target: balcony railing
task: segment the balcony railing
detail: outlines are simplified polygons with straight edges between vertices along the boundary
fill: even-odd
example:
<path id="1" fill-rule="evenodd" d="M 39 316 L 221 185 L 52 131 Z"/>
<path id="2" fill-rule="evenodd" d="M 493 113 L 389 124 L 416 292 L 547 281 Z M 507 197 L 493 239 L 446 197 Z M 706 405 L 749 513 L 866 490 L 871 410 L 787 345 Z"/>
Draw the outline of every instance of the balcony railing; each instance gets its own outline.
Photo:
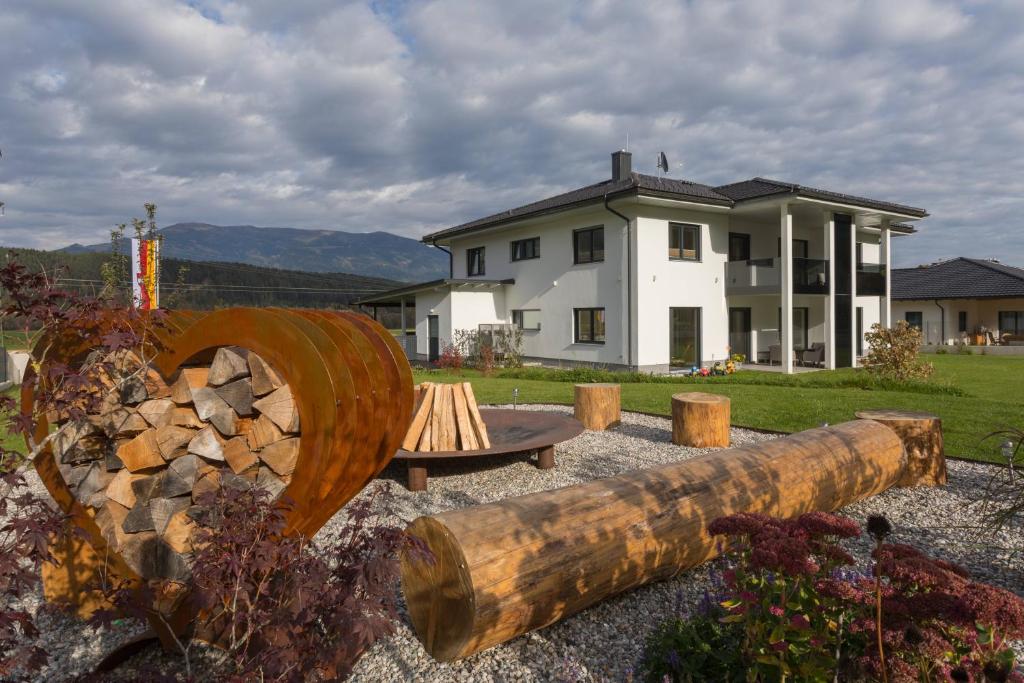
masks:
<path id="1" fill-rule="evenodd" d="M 861 264 L 857 266 L 856 279 L 856 285 L 857 295 L 872 296 L 884 296 L 886 284 L 885 277 L 885 266 L 877 264 Z"/>
<path id="2" fill-rule="evenodd" d="M 759 294 L 781 293 L 781 258 L 767 258 L 741 261 L 734 261 L 726 263 L 726 295 Z M 793 293 L 802 294 L 828 294 L 828 261 L 819 259 L 792 258 Z"/>

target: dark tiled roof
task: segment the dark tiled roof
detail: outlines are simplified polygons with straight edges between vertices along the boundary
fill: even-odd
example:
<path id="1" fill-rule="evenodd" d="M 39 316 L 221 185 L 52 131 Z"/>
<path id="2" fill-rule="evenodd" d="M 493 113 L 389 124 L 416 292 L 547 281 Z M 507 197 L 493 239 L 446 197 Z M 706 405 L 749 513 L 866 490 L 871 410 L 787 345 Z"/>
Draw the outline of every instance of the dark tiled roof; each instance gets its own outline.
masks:
<path id="1" fill-rule="evenodd" d="M 610 198 L 627 195 L 659 196 L 669 198 L 731 207 L 740 202 L 775 195 L 788 194 L 850 204 L 918 217 L 925 217 L 928 213 L 922 209 L 761 178 L 715 187 L 689 181 L 633 173 L 619 181 L 607 180 L 429 234 L 422 238 L 425 243 L 526 218 L 545 215 L 602 201 L 606 195 Z M 902 232 L 914 232 L 909 226 L 892 226 Z"/>
<path id="2" fill-rule="evenodd" d="M 757 177 L 753 179 L 713 188 L 718 192 L 729 197 L 737 202 L 782 194 L 791 194 L 841 203 L 845 203 L 923 218 L 928 214 L 924 209 L 883 201 L 804 186 L 797 184 Z"/>
<path id="3" fill-rule="evenodd" d="M 912 268 L 892 269 L 891 297 L 895 300 L 913 300 L 969 298 L 1024 297 L 1024 269 L 1009 266 L 992 261 L 960 257 L 948 261 Z"/>

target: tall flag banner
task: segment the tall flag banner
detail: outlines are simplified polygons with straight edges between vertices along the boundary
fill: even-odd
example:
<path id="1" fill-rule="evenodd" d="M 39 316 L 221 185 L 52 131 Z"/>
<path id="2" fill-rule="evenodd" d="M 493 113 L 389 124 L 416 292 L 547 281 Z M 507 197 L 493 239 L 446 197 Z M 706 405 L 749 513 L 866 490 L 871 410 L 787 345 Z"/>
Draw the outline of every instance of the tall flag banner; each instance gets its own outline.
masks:
<path id="1" fill-rule="evenodd" d="M 159 308 L 159 285 L 158 276 L 159 240 L 144 240 L 132 238 L 131 242 L 132 250 L 132 292 L 134 305 L 141 310 L 150 310 Z"/>

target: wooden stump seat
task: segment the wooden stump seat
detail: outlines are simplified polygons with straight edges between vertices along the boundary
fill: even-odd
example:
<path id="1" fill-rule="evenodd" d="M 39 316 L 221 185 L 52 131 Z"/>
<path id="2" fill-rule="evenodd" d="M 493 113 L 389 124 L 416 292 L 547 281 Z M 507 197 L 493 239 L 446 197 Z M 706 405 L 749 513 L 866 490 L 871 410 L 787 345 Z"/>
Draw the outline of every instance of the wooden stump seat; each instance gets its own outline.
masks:
<path id="1" fill-rule="evenodd" d="M 582 423 L 586 429 L 594 431 L 602 431 L 619 425 L 621 418 L 621 390 L 619 384 L 608 383 L 575 384 L 574 417 Z"/>
<path id="2" fill-rule="evenodd" d="M 729 397 L 702 392 L 684 392 L 672 396 L 672 442 L 677 445 L 701 448 L 710 447 L 728 447 L 730 442 L 731 403 Z"/>
<path id="3" fill-rule="evenodd" d="M 936 416 L 929 413 L 891 409 L 858 410 L 855 414 L 857 418 L 877 421 L 893 429 L 900 436 L 906 451 L 908 462 L 904 475 L 898 485 L 903 487 L 916 486 L 939 486 L 947 483 L 947 471 L 945 461 L 941 420 Z"/>

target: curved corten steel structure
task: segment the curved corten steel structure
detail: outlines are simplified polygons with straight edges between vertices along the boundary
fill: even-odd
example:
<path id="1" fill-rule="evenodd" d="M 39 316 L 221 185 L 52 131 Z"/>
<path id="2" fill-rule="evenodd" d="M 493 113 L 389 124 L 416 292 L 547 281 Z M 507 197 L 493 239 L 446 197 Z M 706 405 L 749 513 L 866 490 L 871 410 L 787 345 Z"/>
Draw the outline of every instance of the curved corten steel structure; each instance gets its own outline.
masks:
<path id="1" fill-rule="evenodd" d="M 399 447 L 413 410 L 413 381 L 410 367 L 400 347 L 389 332 L 363 315 L 345 312 L 280 309 L 231 308 L 208 313 L 178 312 L 168 315 L 151 365 L 170 383 L 179 367 L 209 362 L 218 347 L 235 346 L 250 350 L 270 364 L 292 391 L 301 426 L 299 453 L 292 477 L 279 500 L 287 501 L 288 532 L 312 535 L 386 466 Z M 48 450 L 37 459 L 38 473 L 56 501 L 87 534 L 89 544 L 70 539 L 59 554 L 65 565 L 58 570 L 60 581 L 51 581 L 46 594 L 49 599 L 62 598 L 87 613 L 96 599 L 81 592 L 86 579 L 108 553 L 107 570 L 136 581 L 138 577 L 115 554 L 106 552 L 107 544 L 87 509 L 77 501 L 59 471 L 52 452 Z M 90 349 L 81 344 L 59 346 L 56 353 L 69 360 L 82 357 Z M 31 411 L 34 397 L 27 384 L 22 396 L 23 411 Z M 44 437 L 50 426 L 42 420 L 36 437 Z"/>

